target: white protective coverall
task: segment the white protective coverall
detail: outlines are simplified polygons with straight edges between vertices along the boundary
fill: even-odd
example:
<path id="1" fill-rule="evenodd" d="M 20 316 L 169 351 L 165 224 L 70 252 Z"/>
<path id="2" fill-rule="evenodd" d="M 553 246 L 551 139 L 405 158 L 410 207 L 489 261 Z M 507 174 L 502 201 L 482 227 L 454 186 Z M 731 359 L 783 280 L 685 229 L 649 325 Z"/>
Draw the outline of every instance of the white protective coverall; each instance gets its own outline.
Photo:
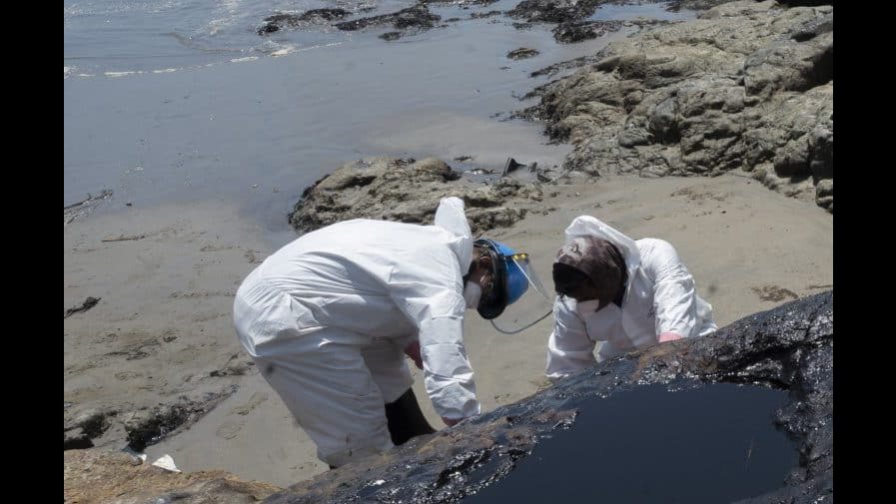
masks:
<path id="1" fill-rule="evenodd" d="M 546 375 L 553 380 L 568 376 L 595 363 L 594 349 L 598 341 L 602 342 L 597 360 L 601 361 L 630 351 L 657 343 L 660 333 L 673 332 L 685 337 L 704 336 L 718 329 L 712 318 L 712 306 L 697 295 L 693 277 L 681 261 L 672 245 L 661 239 L 645 238 L 636 241 L 592 216 L 578 216 L 565 231 L 566 243 L 580 236 L 594 236 L 611 242 L 619 249 L 625 260 L 628 277 L 621 308 L 612 303 L 596 312 L 580 314 L 575 299 L 557 295 L 554 305 L 554 328 L 549 338 L 547 358 Z"/>
<path id="2" fill-rule="evenodd" d="M 272 254 L 247 277 L 238 289 L 234 304 L 234 323 L 240 341 L 259 369 L 318 447 L 318 458 L 335 467 L 356 458 L 392 448 L 383 404 L 397 400 L 413 383 L 403 352 L 405 346 L 419 338 L 426 390 L 438 415 L 448 419 L 460 419 L 480 413 L 471 366 L 466 355 L 463 339 L 463 318 L 466 306 L 463 294 L 463 278 L 472 262 L 473 242 L 462 199 L 443 197 L 435 215 L 435 225 L 421 225 L 361 219 L 340 222 L 304 235 Z"/>

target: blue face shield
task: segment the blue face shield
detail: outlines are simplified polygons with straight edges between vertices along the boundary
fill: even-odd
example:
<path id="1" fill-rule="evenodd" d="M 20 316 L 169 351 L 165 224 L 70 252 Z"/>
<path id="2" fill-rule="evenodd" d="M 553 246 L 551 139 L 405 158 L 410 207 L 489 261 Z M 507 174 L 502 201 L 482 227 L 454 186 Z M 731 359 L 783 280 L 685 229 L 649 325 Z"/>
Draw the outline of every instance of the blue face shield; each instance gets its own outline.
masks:
<path id="1" fill-rule="evenodd" d="M 552 303 L 530 263 L 529 254 L 517 252 L 503 243 L 487 239 L 479 239 L 474 243 L 488 252 L 492 259 L 494 280 L 494 287 L 479 303 L 478 311 L 483 318 L 490 320 L 496 329 L 505 333 L 517 333 L 543 319 L 552 312 Z"/>

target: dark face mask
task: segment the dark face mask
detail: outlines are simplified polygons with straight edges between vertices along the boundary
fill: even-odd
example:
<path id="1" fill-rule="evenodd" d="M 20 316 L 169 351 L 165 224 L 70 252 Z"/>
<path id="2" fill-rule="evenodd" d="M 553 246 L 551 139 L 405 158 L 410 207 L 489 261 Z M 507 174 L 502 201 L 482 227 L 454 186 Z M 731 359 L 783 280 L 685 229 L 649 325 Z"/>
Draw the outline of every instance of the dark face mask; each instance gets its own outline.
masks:
<path id="1" fill-rule="evenodd" d="M 559 295 L 570 297 L 588 281 L 588 276 L 583 272 L 572 266 L 561 263 L 553 263 L 552 274 L 556 292 Z"/>
<path id="2" fill-rule="evenodd" d="M 593 287 L 586 292 L 576 293 L 581 297 L 585 297 L 612 300 L 618 304 L 624 296 L 627 279 L 627 271 L 624 259 L 618 248 L 607 240 L 589 236 L 581 237 L 566 245 L 559 251 L 554 266 L 555 286 L 558 293 L 572 294 L 576 289 L 583 290 L 583 282 Z"/>
<path id="3" fill-rule="evenodd" d="M 507 303 L 507 295 L 505 286 L 506 266 L 504 258 L 497 247 L 490 239 L 479 239 L 473 244 L 490 257 L 491 271 L 485 275 L 487 280 L 484 284 L 482 296 L 478 309 L 479 314 L 487 320 L 497 318 L 504 310 Z"/>

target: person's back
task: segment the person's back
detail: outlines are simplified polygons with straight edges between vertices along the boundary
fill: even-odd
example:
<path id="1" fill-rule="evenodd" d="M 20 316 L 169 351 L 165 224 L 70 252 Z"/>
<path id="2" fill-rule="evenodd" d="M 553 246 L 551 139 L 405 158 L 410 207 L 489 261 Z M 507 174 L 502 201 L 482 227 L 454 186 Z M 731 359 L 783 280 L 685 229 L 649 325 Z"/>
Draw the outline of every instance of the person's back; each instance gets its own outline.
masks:
<path id="1" fill-rule="evenodd" d="M 300 425 L 317 444 L 319 458 L 336 467 L 363 456 L 381 452 L 416 435 L 433 432 L 420 411 L 411 388 L 413 381 L 404 355 L 408 354 L 423 371 L 425 388 L 436 412 L 448 426 L 480 413 L 473 375 L 463 341 L 463 316 L 467 308 L 474 308 L 487 320 L 497 317 L 527 290 L 528 255 L 489 239 L 473 240 L 460 198 L 442 198 L 431 226 L 369 220 L 355 220 L 338 223 L 307 234 L 278 250 L 247 276 L 234 299 L 234 323 L 239 339 L 266 381 L 277 391 Z"/>
<path id="2" fill-rule="evenodd" d="M 235 323 L 242 339 L 249 338 L 253 331 L 246 323 L 256 319 L 240 315 L 252 307 L 267 309 L 280 295 L 289 296 L 281 302 L 295 303 L 291 308 L 300 321 L 305 320 L 303 330 L 318 327 L 337 327 L 373 337 L 406 337 L 417 330 L 396 302 L 402 294 L 411 291 L 423 295 L 443 289 L 449 292 L 460 291 L 460 263 L 464 242 L 458 236 L 441 227 L 362 219 L 355 219 L 334 224 L 306 234 L 283 247 L 270 256 L 247 277 L 239 288 L 235 308 Z M 252 341 L 244 341 L 248 348 L 256 348 Z M 259 355 L 257 348 L 252 355 Z"/>

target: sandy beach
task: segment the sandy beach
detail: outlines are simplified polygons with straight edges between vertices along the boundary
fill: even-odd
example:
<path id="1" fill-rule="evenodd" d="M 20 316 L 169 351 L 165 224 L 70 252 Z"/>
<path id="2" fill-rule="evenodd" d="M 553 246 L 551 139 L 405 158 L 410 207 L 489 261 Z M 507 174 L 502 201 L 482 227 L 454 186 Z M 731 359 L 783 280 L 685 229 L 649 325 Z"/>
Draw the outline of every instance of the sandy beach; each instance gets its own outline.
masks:
<path id="1" fill-rule="evenodd" d="M 327 470 L 316 458 L 314 447 L 277 397 L 258 374 L 236 340 L 231 320 L 232 296 L 245 274 L 290 237 L 272 241 L 269 233 L 222 201 L 197 201 L 189 205 L 146 208 L 131 207 L 82 218 L 64 226 L 64 310 L 79 306 L 89 297 L 100 298 L 96 306 L 64 318 L 64 396 L 67 411 L 117 410 L 108 431 L 94 443 L 107 449 L 122 449 L 126 441 L 122 423 L 137 410 L 237 388 L 196 423 L 145 449 L 150 460 L 168 453 L 183 471 L 223 469 L 243 478 L 287 486 Z M 833 288 L 833 216 L 811 201 L 791 198 L 769 190 L 745 174 L 735 172 L 712 178 L 648 178 L 620 176 L 560 185 L 544 185 L 543 208 L 509 228 L 494 230 L 489 235 L 529 252 L 548 290 L 552 258 L 563 239 L 563 229 L 577 215 L 593 214 L 634 238 L 659 237 L 671 242 L 694 275 L 700 295 L 712 304 L 719 327 L 745 316 L 803 296 Z M 465 340 L 476 377 L 479 398 L 485 412 L 526 397 L 544 386 L 545 346 L 550 329 L 550 318 L 515 336 L 500 334 L 472 312 L 465 322 Z M 442 428 L 416 375 L 415 392 L 433 427 Z"/>

